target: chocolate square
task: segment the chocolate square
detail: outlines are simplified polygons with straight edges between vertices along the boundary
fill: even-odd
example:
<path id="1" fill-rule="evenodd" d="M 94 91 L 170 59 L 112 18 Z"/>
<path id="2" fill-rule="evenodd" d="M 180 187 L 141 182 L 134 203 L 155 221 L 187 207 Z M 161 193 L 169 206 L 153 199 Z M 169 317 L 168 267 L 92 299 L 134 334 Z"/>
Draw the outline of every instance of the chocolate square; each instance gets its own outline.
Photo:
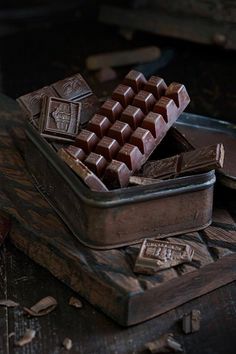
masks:
<path id="1" fill-rule="evenodd" d="M 81 103 L 69 101 L 54 97 L 45 97 L 43 101 L 43 109 L 41 113 L 39 127 L 41 135 L 45 137 L 62 141 L 74 141 L 79 129 L 80 116 L 81 108 Z"/>

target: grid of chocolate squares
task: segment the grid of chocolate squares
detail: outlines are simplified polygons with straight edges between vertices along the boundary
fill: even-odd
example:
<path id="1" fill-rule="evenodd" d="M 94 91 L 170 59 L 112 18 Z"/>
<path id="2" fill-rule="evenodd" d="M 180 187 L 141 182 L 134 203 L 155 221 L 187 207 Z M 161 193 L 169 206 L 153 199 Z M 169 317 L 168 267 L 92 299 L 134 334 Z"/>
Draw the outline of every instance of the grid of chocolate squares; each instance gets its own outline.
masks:
<path id="1" fill-rule="evenodd" d="M 71 165 L 68 160 L 74 159 L 78 165 L 79 169 L 73 168 L 80 176 L 81 166 L 86 166 L 96 179 L 98 178 L 104 185 L 110 189 L 124 187 L 128 185 L 130 176 L 142 166 L 147 160 L 156 147 L 164 137 L 169 129 L 186 107 L 190 100 L 184 85 L 177 83 L 171 83 L 168 87 L 162 78 L 153 76 L 147 81 L 142 73 L 132 70 L 126 76 L 123 81 L 113 92 L 111 98 L 106 100 L 95 115 L 91 119 L 86 128 L 77 135 L 73 144 L 63 149 L 59 154 L 68 165 Z"/>

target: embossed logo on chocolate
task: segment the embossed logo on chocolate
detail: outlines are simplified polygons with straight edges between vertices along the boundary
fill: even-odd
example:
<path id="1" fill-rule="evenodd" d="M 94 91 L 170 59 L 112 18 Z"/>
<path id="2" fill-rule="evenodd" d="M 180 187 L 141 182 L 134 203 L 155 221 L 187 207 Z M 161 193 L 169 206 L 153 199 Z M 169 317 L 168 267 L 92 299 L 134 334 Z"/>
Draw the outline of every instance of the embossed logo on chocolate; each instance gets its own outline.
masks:
<path id="1" fill-rule="evenodd" d="M 61 103 L 51 114 L 54 119 L 55 120 L 57 129 L 63 131 L 68 131 L 70 122 L 73 118 L 71 114 L 70 106 L 67 104 Z"/>
<path id="2" fill-rule="evenodd" d="M 86 95 L 90 93 L 91 95 L 91 90 L 83 78 L 80 74 L 78 74 L 71 77 L 67 78 L 56 83 L 52 85 L 55 90 L 57 91 L 60 96 L 61 97 L 67 99 L 72 99 L 80 97 Z"/>

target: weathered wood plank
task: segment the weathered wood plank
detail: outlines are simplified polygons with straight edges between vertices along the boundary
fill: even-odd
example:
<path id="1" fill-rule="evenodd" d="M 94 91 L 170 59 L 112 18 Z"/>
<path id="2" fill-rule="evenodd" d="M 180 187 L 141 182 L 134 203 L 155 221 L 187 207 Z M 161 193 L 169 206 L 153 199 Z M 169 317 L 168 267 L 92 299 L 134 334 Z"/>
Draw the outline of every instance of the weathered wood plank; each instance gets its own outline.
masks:
<path id="1" fill-rule="evenodd" d="M 221 258 L 230 254 L 235 253 L 236 249 L 236 226 L 234 220 L 226 210 L 222 210 L 218 209 L 214 214 L 213 218 L 213 222 L 211 226 L 203 231 L 202 234 L 205 238 L 208 247 L 210 248 L 217 258 Z"/>
<path id="2" fill-rule="evenodd" d="M 216 21 L 211 18 L 197 16 L 186 14 L 175 16 L 170 12 L 160 8 L 158 11 L 154 9 L 126 9 L 115 6 L 105 5 L 101 8 L 100 16 L 99 17 L 102 22 L 109 24 L 140 30 L 151 32 L 155 34 L 188 40 L 194 42 L 206 44 L 217 44 L 229 49 L 236 49 L 236 27 L 235 23 L 231 23 Z"/>

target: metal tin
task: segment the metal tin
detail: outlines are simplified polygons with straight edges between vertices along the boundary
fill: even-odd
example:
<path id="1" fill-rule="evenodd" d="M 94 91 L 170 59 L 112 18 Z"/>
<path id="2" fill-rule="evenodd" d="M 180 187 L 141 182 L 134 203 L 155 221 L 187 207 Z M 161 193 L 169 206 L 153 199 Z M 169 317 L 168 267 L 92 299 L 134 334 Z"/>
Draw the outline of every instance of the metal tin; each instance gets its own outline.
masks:
<path id="1" fill-rule="evenodd" d="M 166 181 L 160 181 L 152 185 L 131 187 L 105 192 L 91 192 L 58 156 L 53 148 L 45 139 L 40 136 L 34 127 L 28 124 L 26 130 L 29 144 L 26 150 L 26 163 L 38 189 L 44 196 L 73 233 L 82 243 L 92 248 L 103 249 L 118 247 L 139 242 L 145 238 L 157 238 L 189 232 L 204 228 L 211 223 L 213 195 L 213 187 L 215 180 L 214 170 L 207 173 L 178 178 Z"/>

